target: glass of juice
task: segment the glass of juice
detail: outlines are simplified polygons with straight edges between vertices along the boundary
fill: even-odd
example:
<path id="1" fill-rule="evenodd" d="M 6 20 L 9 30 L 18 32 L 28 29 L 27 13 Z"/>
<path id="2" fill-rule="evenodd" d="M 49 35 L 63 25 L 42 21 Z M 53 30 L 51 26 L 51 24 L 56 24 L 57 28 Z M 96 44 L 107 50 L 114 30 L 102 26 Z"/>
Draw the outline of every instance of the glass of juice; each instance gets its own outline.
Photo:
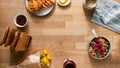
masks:
<path id="1" fill-rule="evenodd" d="M 63 67 L 64 68 L 76 68 L 76 64 L 75 63 L 73 60 L 67 58 L 64 62 Z"/>

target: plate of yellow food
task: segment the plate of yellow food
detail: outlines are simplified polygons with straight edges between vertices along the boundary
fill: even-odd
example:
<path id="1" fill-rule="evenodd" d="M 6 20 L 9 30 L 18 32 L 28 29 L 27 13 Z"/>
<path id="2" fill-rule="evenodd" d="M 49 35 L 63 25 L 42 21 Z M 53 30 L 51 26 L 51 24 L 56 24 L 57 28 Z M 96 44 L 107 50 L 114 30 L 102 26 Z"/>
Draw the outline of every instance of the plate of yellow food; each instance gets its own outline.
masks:
<path id="1" fill-rule="evenodd" d="M 71 0 L 57 0 L 57 3 L 61 6 L 68 6 L 71 2 Z"/>
<path id="2" fill-rule="evenodd" d="M 43 16 L 48 14 L 52 11 L 55 6 L 55 0 L 26 0 L 25 3 L 26 7 L 29 12 L 34 14 L 38 16 Z"/>

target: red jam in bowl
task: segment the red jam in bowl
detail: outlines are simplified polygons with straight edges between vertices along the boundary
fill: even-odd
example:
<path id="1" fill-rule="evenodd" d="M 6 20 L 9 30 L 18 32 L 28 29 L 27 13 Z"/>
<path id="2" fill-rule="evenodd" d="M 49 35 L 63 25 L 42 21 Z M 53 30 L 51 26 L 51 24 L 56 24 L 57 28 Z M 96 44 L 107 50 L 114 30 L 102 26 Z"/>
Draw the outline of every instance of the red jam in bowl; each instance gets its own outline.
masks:
<path id="1" fill-rule="evenodd" d="M 16 23 L 21 26 L 25 25 L 27 20 L 25 16 L 23 15 L 19 15 L 16 19 Z"/>
<path id="2" fill-rule="evenodd" d="M 64 62 L 63 67 L 64 68 L 76 68 L 76 64 L 71 60 L 68 59 Z"/>

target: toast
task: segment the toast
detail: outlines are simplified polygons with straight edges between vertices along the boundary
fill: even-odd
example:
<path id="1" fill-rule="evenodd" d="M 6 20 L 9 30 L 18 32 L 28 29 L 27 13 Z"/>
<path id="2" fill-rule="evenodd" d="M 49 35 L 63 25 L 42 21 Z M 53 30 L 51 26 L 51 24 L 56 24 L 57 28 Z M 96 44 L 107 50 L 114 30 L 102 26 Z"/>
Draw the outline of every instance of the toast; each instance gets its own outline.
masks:
<path id="1" fill-rule="evenodd" d="M 4 32 L 2 37 L 0 39 L 0 45 L 4 44 L 6 46 L 4 47 L 9 46 L 10 46 L 10 64 L 17 64 L 21 62 L 25 59 L 27 52 L 28 47 L 31 40 L 31 37 L 23 32 L 20 32 L 22 31 L 18 29 L 14 29 L 7 27 L 6 31 Z"/>
<path id="2" fill-rule="evenodd" d="M 17 43 L 15 49 L 16 52 L 23 51 L 25 51 L 28 47 L 29 43 L 31 39 L 32 38 L 28 35 L 26 35 L 23 31 L 20 35 Z"/>
<path id="3" fill-rule="evenodd" d="M 6 41 L 6 39 L 8 35 L 10 28 L 8 26 L 5 32 L 4 32 L 2 37 L 0 41 L 0 45 L 4 44 Z"/>
<path id="4" fill-rule="evenodd" d="M 14 38 L 10 47 L 10 48 L 14 49 L 12 48 L 15 48 L 19 37 L 20 33 L 21 32 L 17 31 L 16 30 Z"/>
<path id="5" fill-rule="evenodd" d="M 10 45 L 11 45 L 11 44 L 13 41 L 15 34 L 15 33 L 17 30 L 10 28 L 9 33 L 8 31 L 8 35 L 6 41 L 4 45 L 6 47 Z"/>

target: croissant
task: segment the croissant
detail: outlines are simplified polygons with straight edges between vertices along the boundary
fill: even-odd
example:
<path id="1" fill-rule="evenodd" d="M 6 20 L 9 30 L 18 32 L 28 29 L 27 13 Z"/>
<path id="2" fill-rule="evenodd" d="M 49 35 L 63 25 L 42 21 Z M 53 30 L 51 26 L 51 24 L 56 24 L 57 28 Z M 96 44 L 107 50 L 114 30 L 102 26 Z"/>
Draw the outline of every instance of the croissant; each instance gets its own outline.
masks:
<path id="1" fill-rule="evenodd" d="M 34 12 L 44 10 L 53 5 L 54 5 L 54 2 L 51 0 L 30 0 L 28 3 L 28 10 L 33 13 Z"/>

